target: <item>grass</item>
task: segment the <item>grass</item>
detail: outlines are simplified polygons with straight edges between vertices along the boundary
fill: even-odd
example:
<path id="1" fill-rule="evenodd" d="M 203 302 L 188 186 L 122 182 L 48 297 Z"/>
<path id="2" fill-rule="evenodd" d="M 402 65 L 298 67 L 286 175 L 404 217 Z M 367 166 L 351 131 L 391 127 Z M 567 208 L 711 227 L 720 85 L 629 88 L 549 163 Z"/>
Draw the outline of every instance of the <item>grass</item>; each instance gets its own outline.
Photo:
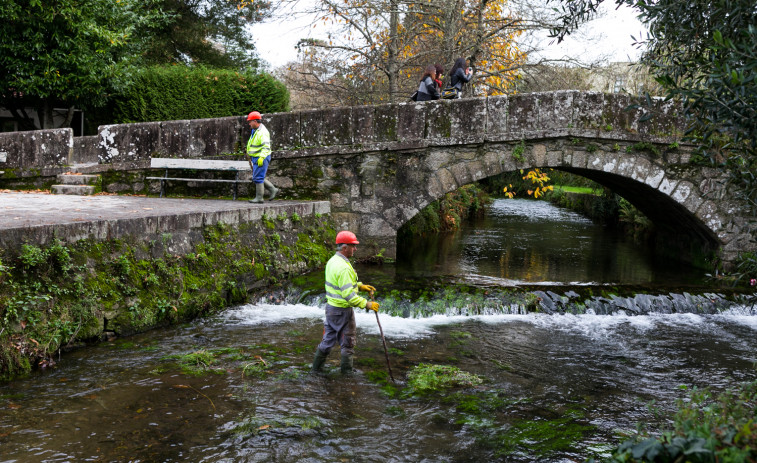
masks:
<path id="1" fill-rule="evenodd" d="M 587 187 L 582 187 L 557 185 L 553 185 L 554 190 L 558 190 L 569 193 L 577 193 L 586 194 L 601 195 L 601 191 Z"/>

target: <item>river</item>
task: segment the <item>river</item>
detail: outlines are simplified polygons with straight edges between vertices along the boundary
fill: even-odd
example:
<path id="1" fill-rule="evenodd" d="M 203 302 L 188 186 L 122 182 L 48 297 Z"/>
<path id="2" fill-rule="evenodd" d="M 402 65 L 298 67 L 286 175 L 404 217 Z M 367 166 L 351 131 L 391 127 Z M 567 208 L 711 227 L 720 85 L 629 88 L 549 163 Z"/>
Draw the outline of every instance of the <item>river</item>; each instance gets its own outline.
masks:
<path id="1" fill-rule="evenodd" d="M 579 312 L 529 313 L 495 301 L 520 287 L 549 288 L 560 294 L 585 288 L 653 288 L 660 296 L 683 287 L 693 294 L 706 283 L 701 270 L 657 263 L 652 253 L 577 216 L 539 201 L 497 200 L 485 218 L 467 225 L 453 236 L 401 243 L 400 258 L 394 265 L 356 267 L 363 280 L 379 287 L 378 299 L 387 310 L 380 315 L 396 383 L 389 380 L 375 315 L 358 311 L 357 374 L 345 380 L 338 372 L 338 352 L 331 352 L 325 376 L 307 373 L 322 328 L 321 296 L 317 291 L 319 273 L 296 280 L 292 286 L 254 303 L 230 309 L 211 318 L 122 339 L 65 354 L 58 367 L 0 386 L 0 462 L 126 461 L 260 462 L 387 462 L 575 461 L 604 456 L 642 421 L 653 431 L 664 428 L 675 402 L 695 386 L 722 390 L 738 382 L 756 379 L 757 321 L 753 307 L 738 303 L 710 312 L 611 311 L 603 315 L 585 306 Z M 425 395 L 410 395 L 407 374 L 420 364 L 450 365 L 483 378 L 482 384 Z M 407 313 L 407 307 L 433 307 L 441 299 L 444 313 Z M 662 414 L 649 410 L 651 402 Z"/>

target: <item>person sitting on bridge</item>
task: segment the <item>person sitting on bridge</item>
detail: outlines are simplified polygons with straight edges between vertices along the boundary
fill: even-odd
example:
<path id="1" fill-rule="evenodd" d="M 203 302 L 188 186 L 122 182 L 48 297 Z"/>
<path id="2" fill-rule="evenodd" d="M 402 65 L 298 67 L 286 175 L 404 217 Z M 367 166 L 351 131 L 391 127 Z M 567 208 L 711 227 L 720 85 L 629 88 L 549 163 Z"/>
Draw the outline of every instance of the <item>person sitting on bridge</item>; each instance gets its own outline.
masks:
<path id="1" fill-rule="evenodd" d="M 421 79 L 417 93 L 417 101 L 428 101 L 440 99 L 440 92 L 435 83 L 436 75 L 436 68 L 433 64 L 426 67 L 424 75 Z"/>
<path id="2" fill-rule="evenodd" d="M 327 262 L 325 270 L 325 284 L 327 304 L 325 311 L 324 331 L 321 343 L 317 346 L 311 371 L 320 372 L 328 355 L 335 344 L 339 342 L 341 349 L 341 374 L 352 374 L 354 349 L 356 341 L 356 323 L 353 307 L 365 308 L 378 312 L 379 304 L 359 296 L 357 291 L 375 292 L 374 287 L 360 283 L 356 273 L 348 259 L 352 257 L 359 243 L 354 233 L 347 231 L 340 231 L 336 236 L 337 253 Z"/>
<path id="3" fill-rule="evenodd" d="M 252 178 L 256 191 L 256 197 L 248 201 L 252 203 L 262 203 L 265 190 L 270 193 L 269 199 L 274 199 L 278 190 L 272 183 L 265 178 L 270 161 L 271 149 L 271 143 L 269 131 L 262 123 L 262 115 L 257 111 L 251 111 L 247 117 L 251 130 L 251 134 L 247 146 L 247 152 L 252 170 Z"/>

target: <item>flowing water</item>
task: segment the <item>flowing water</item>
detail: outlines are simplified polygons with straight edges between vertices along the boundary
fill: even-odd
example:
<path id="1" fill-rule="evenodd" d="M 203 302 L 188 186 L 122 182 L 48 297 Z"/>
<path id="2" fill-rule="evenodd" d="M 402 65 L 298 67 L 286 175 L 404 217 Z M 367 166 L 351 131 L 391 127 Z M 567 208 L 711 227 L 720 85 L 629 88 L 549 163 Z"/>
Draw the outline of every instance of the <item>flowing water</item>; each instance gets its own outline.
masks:
<path id="1" fill-rule="evenodd" d="M 687 388 L 708 386 L 719 392 L 737 382 L 757 379 L 757 318 L 751 304 L 725 301 L 718 307 L 665 310 L 594 310 L 580 288 L 654 287 L 654 297 L 672 299 L 671 288 L 685 287 L 694 302 L 704 281 L 696 269 L 660 267 L 649 252 L 603 231 L 582 218 L 538 202 L 513 203 L 497 201 L 487 219 L 468 225 L 454 236 L 433 242 L 433 257 L 418 243 L 407 243 L 397 265 L 356 267 L 360 276 L 383 292 L 381 321 L 396 382 L 390 382 L 375 316 L 358 310 L 357 374 L 347 379 L 338 374 L 338 352 L 332 352 L 324 375 L 307 374 L 322 328 L 322 297 L 314 290 L 321 273 L 297 281 L 283 293 L 188 324 L 121 339 L 64 355 L 58 367 L 0 386 L 0 462 L 127 461 L 258 462 L 381 462 L 582 461 L 588 457 L 603 457 L 642 421 L 653 431 L 664 428 L 677 399 L 685 397 Z M 424 395 L 411 395 L 406 375 L 419 363 L 449 365 L 484 378 L 481 384 Z M 551 300 L 569 299 L 583 310 L 554 310 L 552 314 L 528 312 L 515 303 L 519 287 L 529 285 L 555 295 Z M 432 307 L 426 316 L 407 314 L 407 306 Z M 652 401 L 662 414 L 649 410 Z"/>

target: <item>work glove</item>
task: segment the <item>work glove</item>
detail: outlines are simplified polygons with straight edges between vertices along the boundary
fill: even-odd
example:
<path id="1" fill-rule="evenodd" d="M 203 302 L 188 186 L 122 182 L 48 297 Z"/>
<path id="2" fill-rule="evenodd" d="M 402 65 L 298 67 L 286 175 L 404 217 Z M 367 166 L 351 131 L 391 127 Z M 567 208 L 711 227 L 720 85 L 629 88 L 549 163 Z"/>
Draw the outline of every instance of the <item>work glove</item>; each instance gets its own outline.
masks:
<path id="1" fill-rule="evenodd" d="M 361 291 L 369 292 L 371 293 L 376 291 L 375 287 L 374 287 L 370 285 L 366 285 L 362 284 L 364 285 L 359 285 L 358 289 Z"/>
<path id="2" fill-rule="evenodd" d="M 257 161 L 257 163 L 258 167 L 262 167 L 264 163 L 264 159 L 263 157 L 259 157 Z"/>
<path id="3" fill-rule="evenodd" d="M 379 308 L 379 304 L 373 301 L 368 301 L 365 308 L 371 310 L 372 310 L 377 313 Z"/>

